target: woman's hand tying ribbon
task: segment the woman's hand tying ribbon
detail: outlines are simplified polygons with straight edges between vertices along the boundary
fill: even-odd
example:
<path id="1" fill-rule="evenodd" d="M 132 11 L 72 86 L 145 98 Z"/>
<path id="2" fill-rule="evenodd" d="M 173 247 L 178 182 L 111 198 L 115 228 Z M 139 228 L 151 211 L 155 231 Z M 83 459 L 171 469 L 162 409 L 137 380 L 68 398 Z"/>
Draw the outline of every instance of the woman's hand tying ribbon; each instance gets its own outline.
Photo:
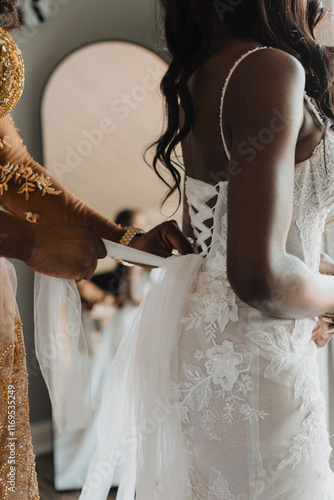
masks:
<path id="1" fill-rule="evenodd" d="M 35 339 L 36 355 L 49 392 L 53 410 L 54 420 L 60 434 L 89 426 L 91 422 L 90 379 L 90 369 L 88 349 L 84 332 L 81 322 L 81 302 L 74 279 L 61 279 L 37 273 L 35 277 Z M 152 267 L 163 266 L 165 262 L 164 258 L 107 240 L 103 240 L 108 256 Z"/>
<path id="2" fill-rule="evenodd" d="M 183 255 L 193 253 L 193 251 L 190 243 L 180 230 L 176 221 L 172 220 L 171 221 L 167 221 L 155 227 L 147 233 L 133 239 L 129 246 L 133 248 L 166 258 L 170 256 L 175 249 L 180 255 Z"/>
<path id="3" fill-rule="evenodd" d="M 35 224 L 30 226 L 30 237 L 27 241 L 25 263 L 34 271 L 50 276 L 67 279 L 73 279 L 77 281 L 84 279 L 89 279 L 93 276 L 97 263 L 98 259 L 106 257 L 107 252 L 101 238 L 89 227 L 58 224 Z"/>

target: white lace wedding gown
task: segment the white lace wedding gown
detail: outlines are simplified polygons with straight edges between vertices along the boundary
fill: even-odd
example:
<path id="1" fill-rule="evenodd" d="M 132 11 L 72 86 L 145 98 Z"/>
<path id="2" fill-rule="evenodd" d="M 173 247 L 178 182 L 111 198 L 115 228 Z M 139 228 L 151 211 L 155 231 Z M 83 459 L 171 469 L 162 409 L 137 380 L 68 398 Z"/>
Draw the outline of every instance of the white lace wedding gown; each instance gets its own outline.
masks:
<path id="1" fill-rule="evenodd" d="M 215 186 L 187 177 L 186 190 L 191 220 L 197 239 L 204 249 L 202 257 L 191 256 L 168 259 L 165 276 L 151 291 L 142 307 L 137 323 L 122 344 L 115 364 L 110 372 L 109 388 L 101 418 L 100 442 L 92 461 L 81 499 L 105 499 L 111 482 L 114 462 L 125 462 L 127 469 L 118 494 L 122 500 L 133 500 L 135 488 L 138 500 L 334 500 L 334 475 L 329 466 L 330 446 L 326 423 L 324 398 L 320 388 L 316 345 L 310 338 L 316 319 L 286 320 L 265 315 L 239 300 L 229 285 L 226 274 L 227 203 L 227 182 L 220 182 Z M 334 133 L 326 129 L 323 140 L 309 159 L 296 166 L 293 216 L 286 250 L 301 259 L 313 272 L 318 272 L 321 246 L 321 238 L 327 214 L 334 203 Z M 113 384 L 128 390 L 128 398 L 121 401 L 112 401 Z M 212 209 L 207 204 L 215 196 L 217 201 Z M 209 230 L 204 223 L 211 218 L 214 222 Z M 212 236 L 209 248 L 202 244 Z M 185 284 L 187 273 L 193 277 Z"/>

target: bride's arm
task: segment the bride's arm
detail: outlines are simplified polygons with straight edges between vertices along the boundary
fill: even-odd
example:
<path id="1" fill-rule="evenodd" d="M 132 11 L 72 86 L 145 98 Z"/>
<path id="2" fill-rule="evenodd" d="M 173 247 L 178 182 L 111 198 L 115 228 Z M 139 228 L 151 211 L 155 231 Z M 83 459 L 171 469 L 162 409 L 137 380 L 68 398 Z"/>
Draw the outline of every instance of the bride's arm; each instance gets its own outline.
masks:
<path id="1" fill-rule="evenodd" d="M 284 52 L 272 49 L 260 51 L 243 62 L 233 75 L 226 94 L 225 119 L 231 131 L 232 139 L 230 146 L 232 160 L 238 164 L 240 173 L 230 177 L 228 196 L 228 215 L 227 267 L 229 280 L 232 287 L 241 300 L 266 313 L 283 318 L 300 318 L 317 316 L 334 311 L 334 277 L 313 272 L 298 258 L 286 252 L 286 244 L 292 218 L 294 190 L 295 150 L 303 119 L 303 105 L 305 78 L 304 70 L 297 60 Z M 243 154 L 244 150 L 240 145 L 256 141 L 262 131 L 267 130 L 276 115 L 275 129 L 272 133 L 272 140 L 257 148 L 255 160 L 249 162 L 249 155 Z M 277 116 L 281 116 L 280 127 L 277 126 Z"/>

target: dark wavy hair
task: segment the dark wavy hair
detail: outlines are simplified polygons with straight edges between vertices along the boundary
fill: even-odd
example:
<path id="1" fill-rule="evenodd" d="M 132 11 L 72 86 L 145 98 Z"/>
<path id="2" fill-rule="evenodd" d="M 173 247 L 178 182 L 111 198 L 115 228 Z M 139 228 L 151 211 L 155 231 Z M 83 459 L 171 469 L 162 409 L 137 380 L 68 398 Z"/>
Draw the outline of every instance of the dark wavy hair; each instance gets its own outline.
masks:
<path id="1" fill-rule="evenodd" d="M 0 0 L 0 26 L 8 31 L 9 31 L 19 26 L 19 18 L 17 10 L 17 0 Z"/>
<path id="2" fill-rule="evenodd" d="M 189 78 L 207 57 L 213 40 L 215 18 L 224 21 L 232 34 L 243 37 L 263 45 L 280 49 L 296 57 L 306 70 L 306 90 L 309 96 L 313 98 L 321 113 L 331 120 L 334 120 L 334 48 L 320 44 L 315 38 L 315 28 L 329 14 L 320 0 L 309 0 L 306 9 L 303 0 L 241 0 L 237 1 L 225 0 L 160 0 L 164 20 L 165 36 L 168 49 L 172 59 L 168 69 L 161 82 L 161 90 L 165 100 L 167 122 L 164 133 L 152 146 L 155 150 L 153 167 L 158 176 L 170 188 L 164 200 L 177 190 L 181 199 L 181 175 L 179 169 L 184 167 L 175 155 L 175 149 L 190 131 L 193 121 L 193 105 L 187 82 Z M 182 106 L 184 118 L 180 123 L 180 110 Z M 164 178 L 167 172 L 169 179 Z"/>

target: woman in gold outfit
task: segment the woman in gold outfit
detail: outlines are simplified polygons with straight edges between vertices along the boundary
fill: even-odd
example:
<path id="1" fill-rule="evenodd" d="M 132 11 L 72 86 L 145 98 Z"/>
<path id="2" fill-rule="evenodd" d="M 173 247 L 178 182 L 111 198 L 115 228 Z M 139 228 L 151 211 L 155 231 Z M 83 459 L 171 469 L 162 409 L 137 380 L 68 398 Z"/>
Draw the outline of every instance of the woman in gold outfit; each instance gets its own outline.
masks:
<path id="1" fill-rule="evenodd" d="M 21 53 L 7 32 L 18 24 L 15 0 L 0 0 L 0 204 L 5 210 L 0 212 L 0 411 L 0 500 L 37 500 L 39 496 L 34 457 L 30 434 L 26 370 L 24 366 L 25 352 L 21 325 L 15 299 L 16 278 L 13 267 L 3 256 L 23 260 L 32 270 L 53 276 L 79 280 L 92 277 L 98 259 L 107 255 L 102 238 L 118 242 L 165 257 L 170 255 L 174 247 L 182 254 L 191 252 L 190 245 L 172 222 L 166 222 L 137 238 L 139 231 L 135 228 L 123 228 L 111 222 L 86 205 L 62 185 L 47 174 L 46 170 L 33 160 L 23 144 L 9 114 L 21 95 L 24 83 L 24 70 Z"/>

